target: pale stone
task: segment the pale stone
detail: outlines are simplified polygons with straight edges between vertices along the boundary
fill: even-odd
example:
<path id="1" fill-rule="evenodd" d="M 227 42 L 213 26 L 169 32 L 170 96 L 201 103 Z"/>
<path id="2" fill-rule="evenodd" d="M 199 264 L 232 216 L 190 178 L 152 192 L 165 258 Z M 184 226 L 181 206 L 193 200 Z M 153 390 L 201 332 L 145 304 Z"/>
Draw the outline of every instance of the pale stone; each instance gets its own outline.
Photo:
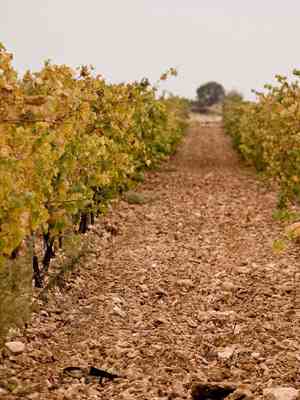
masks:
<path id="1" fill-rule="evenodd" d="M 278 386 L 278 387 L 263 389 L 263 394 L 265 397 L 267 399 L 272 397 L 273 395 L 274 400 L 299 400 L 299 390 L 297 390 L 291 387 L 282 387 Z"/>
<path id="2" fill-rule="evenodd" d="M 188 288 L 193 288 L 194 286 L 194 284 L 192 280 L 190 279 L 181 279 L 177 281 L 178 285 L 187 287 Z"/>
<path id="3" fill-rule="evenodd" d="M 113 307 L 114 314 L 115 314 L 123 318 L 127 317 L 126 316 L 126 312 L 121 309 L 120 307 L 116 306 Z"/>
<path id="4" fill-rule="evenodd" d="M 231 290 L 235 289 L 235 285 L 232 282 L 226 281 L 224 281 L 222 285 L 224 289 L 224 290 L 229 291 L 233 291 Z"/>
<path id="5" fill-rule="evenodd" d="M 230 346 L 226 347 L 218 352 L 218 357 L 221 359 L 229 359 L 234 353 L 236 349 L 236 346 Z"/>
<path id="6" fill-rule="evenodd" d="M 5 347 L 11 352 L 14 354 L 19 354 L 23 352 L 24 352 L 25 348 L 25 344 L 19 341 L 12 341 L 14 342 L 9 342 L 5 343 Z"/>
<path id="7" fill-rule="evenodd" d="M 27 398 L 30 400 L 39 400 L 40 398 L 40 393 L 34 392 L 36 393 L 34 393 L 27 395 Z"/>

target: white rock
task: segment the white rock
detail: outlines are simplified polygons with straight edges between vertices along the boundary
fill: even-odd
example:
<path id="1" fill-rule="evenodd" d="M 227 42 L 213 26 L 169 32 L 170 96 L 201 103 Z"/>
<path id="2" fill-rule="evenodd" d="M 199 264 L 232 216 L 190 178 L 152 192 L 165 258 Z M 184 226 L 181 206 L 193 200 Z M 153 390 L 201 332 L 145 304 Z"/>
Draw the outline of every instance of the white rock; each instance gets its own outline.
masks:
<path id="1" fill-rule="evenodd" d="M 19 354 L 23 352 L 24 352 L 25 348 L 25 344 L 19 341 L 12 341 L 14 342 L 9 342 L 5 343 L 5 347 L 11 352 L 14 354 Z"/>
<path id="2" fill-rule="evenodd" d="M 49 317 L 49 315 L 47 311 L 43 310 L 41 310 L 40 315 L 44 317 Z"/>
<path id="3" fill-rule="evenodd" d="M 113 297 L 112 295 L 112 300 L 114 304 L 119 305 L 121 305 L 125 303 L 124 299 L 121 298 L 121 297 L 114 295 Z"/>
<path id="4" fill-rule="evenodd" d="M 201 217 L 203 215 L 199 212 L 194 212 L 193 214 L 197 217 Z"/>
<path id="5" fill-rule="evenodd" d="M 224 290 L 229 291 L 233 291 L 231 290 L 235 289 L 235 285 L 232 282 L 226 281 L 224 281 L 222 285 L 224 289 Z"/>
<path id="6" fill-rule="evenodd" d="M 0 388 L 0 396 L 3 395 L 7 395 L 8 393 L 8 391 L 2 388 Z"/>
<path id="7" fill-rule="evenodd" d="M 113 307 L 114 314 L 115 314 L 123 318 L 127 317 L 126 316 L 126 312 L 121 309 L 120 307 L 116 306 Z"/>
<path id="8" fill-rule="evenodd" d="M 224 320 L 235 320 L 237 319 L 237 315 L 236 312 L 232 311 L 223 311 L 225 312 L 212 310 L 210 311 L 199 311 L 197 316 L 199 320 L 209 320 L 213 319 Z"/>
<path id="9" fill-rule="evenodd" d="M 193 288 L 194 286 L 194 284 L 192 280 L 190 279 L 181 279 L 177 281 L 177 284 L 181 286 L 184 286 L 188 288 Z"/>
<path id="10" fill-rule="evenodd" d="M 218 357 L 221 359 L 229 359 L 234 353 L 236 349 L 236 346 L 229 346 L 222 349 L 223 350 L 218 352 Z"/>
<path id="11" fill-rule="evenodd" d="M 272 395 L 275 400 L 298 400 L 299 398 L 299 390 L 297 390 L 291 387 L 282 387 L 278 386 L 278 387 L 263 389 L 263 394 L 268 400 L 268 396 L 270 399 Z"/>
<path id="12" fill-rule="evenodd" d="M 30 400 L 39 400 L 40 398 L 40 393 L 36 392 L 33 393 L 28 395 L 27 394 L 27 398 Z"/>

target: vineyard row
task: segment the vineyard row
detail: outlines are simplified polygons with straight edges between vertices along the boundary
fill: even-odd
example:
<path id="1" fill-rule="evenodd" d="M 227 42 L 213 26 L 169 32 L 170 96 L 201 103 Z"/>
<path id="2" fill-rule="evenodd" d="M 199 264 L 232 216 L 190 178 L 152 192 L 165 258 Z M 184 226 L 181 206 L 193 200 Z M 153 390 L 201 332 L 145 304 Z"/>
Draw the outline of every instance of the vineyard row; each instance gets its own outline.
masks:
<path id="1" fill-rule="evenodd" d="M 1 310 L 10 308 L 13 302 L 10 297 L 13 290 L 18 297 L 24 296 L 23 283 L 31 281 L 32 273 L 23 268 L 14 270 L 9 266 L 11 260 L 20 258 L 29 242 L 33 253 L 34 282 L 36 286 L 42 286 L 44 277 L 54 254 L 54 244 L 57 240 L 61 246 L 65 232 L 85 232 L 90 221 L 106 207 L 108 199 L 127 190 L 146 168 L 152 167 L 169 155 L 180 139 L 186 124 L 186 102 L 176 97 L 158 97 L 157 87 L 151 85 L 147 79 L 134 83 L 109 84 L 90 67 L 83 66 L 76 71 L 65 65 L 54 65 L 47 61 L 39 72 L 27 72 L 20 79 L 12 65 L 12 55 L 0 44 L 0 326 L 2 322 Z M 35 247 L 37 238 L 44 241 L 44 255 L 38 259 Z M 171 69 L 161 76 L 161 81 L 177 73 Z"/>
<path id="2" fill-rule="evenodd" d="M 244 101 L 238 96 L 233 96 L 225 101 L 224 108 L 224 123 L 225 131 L 232 136 L 234 144 L 244 158 L 259 171 L 278 183 L 280 191 L 278 206 L 282 208 L 286 206 L 288 201 L 300 201 L 300 90 L 298 78 L 291 82 L 286 77 L 277 75 L 277 82 L 274 86 L 265 84 L 265 91 L 257 94 L 257 102 Z M 297 78 L 300 76 L 300 71 L 295 70 L 293 75 Z"/>

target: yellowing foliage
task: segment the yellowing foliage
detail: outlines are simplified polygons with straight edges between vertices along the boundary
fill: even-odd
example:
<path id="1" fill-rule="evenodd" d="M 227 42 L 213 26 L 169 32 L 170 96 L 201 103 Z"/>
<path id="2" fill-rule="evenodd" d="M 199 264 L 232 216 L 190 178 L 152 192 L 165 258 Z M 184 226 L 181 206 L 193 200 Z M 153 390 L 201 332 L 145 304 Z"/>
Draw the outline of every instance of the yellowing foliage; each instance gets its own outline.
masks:
<path id="1" fill-rule="evenodd" d="M 224 125 L 226 132 L 233 137 L 233 142 L 245 159 L 256 167 L 258 171 L 263 171 L 279 183 L 281 190 L 279 205 L 283 206 L 287 199 L 299 199 L 300 193 L 300 93 L 299 80 L 290 83 L 286 77 L 276 76 L 277 82 L 275 86 L 265 85 L 266 93 L 257 93 L 257 102 L 247 102 L 239 100 L 226 100 L 224 107 Z M 298 77 L 300 72 L 295 70 L 294 75 Z"/>
<path id="2" fill-rule="evenodd" d="M 42 70 L 34 73 L 28 71 L 21 80 L 11 65 L 12 56 L 1 44 L 0 49 L 0 258 L 9 257 L 24 238 L 38 232 L 43 232 L 54 236 L 61 233 L 71 225 L 80 213 L 101 208 L 101 195 L 110 191 L 117 191 L 126 188 L 137 172 L 156 163 L 170 153 L 182 135 L 186 117 L 184 111 L 185 105 L 180 99 L 174 98 L 168 99 L 158 98 L 156 89 L 145 79 L 140 82 L 118 84 L 118 85 L 107 84 L 101 76 L 95 76 L 90 68 L 84 66 L 76 71 L 65 65 L 56 65 L 46 62 Z M 161 79 L 166 79 L 168 75 L 175 75 L 176 71 L 171 68 Z"/>

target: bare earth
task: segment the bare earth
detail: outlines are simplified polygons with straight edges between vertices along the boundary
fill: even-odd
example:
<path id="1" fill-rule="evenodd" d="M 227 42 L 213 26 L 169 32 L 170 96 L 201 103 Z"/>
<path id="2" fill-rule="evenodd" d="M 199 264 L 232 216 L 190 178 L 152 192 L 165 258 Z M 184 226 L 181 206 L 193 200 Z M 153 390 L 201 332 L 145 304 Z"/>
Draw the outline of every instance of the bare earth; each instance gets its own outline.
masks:
<path id="1" fill-rule="evenodd" d="M 63 289 L 55 291 L 40 313 L 34 316 L 24 335 L 14 338 L 26 343 L 26 351 L 13 357 L 4 352 L 0 364 L 0 381 L 10 381 L 17 387 L 14 394 L 0 395 L 1 399 L 61 400 L 98 399 L 150 400 L 159 399 L 191 399 L 190 386 L 195 382 L 230 382 L 246 385 L 258 400 L 264 388 L 281 385 L 300 389 L 300 323 L 299 319 L 300 291 L 299 247 L 292 243 L 284 253 L 274 254 L 272 242 L 281 235 L 282 225 L 271 218 L 276 202 L 276 194 L 259 181 L 253 172 L 242 164 L 231 147 L 229 139 L 224 136 L 220 122 L 213 120 L 202 122 L 195 119 L 176 155 L 158 171 L 149 173 L 137 191 L 152 195 L 152 201 L 142 205 L 130 205 L 123 201 L 118 202 L 110 213 L 86 237 L 94 253 L 86 256 L 68 278 Z M 63 377 L 61 373 L 63 368 L 76 365 L 85 366 L 91 365 L 119 373 L 127 378 L 104 382 L 103 386 Z M 112 227 L 113 236 L 105 232 L 105 223 Z"/>

